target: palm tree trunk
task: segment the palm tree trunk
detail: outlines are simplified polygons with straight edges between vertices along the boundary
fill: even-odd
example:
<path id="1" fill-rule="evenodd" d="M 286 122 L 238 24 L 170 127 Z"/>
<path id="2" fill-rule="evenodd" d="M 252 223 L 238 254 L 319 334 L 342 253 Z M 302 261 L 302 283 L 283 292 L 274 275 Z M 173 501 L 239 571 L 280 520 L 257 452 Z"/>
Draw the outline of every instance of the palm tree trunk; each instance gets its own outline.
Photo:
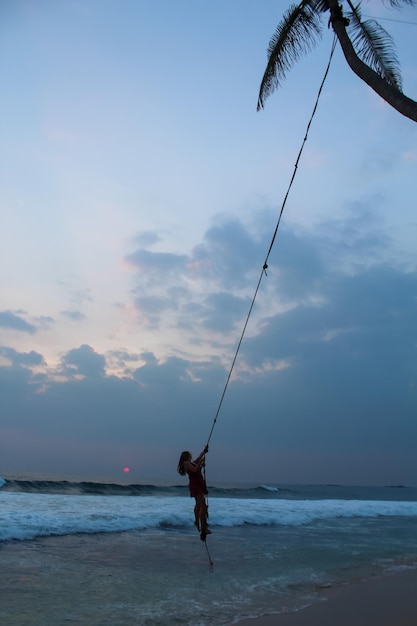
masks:
<path id="1" fill-rule="evenodd" d="M 400 91 L 388 83 L 372 69 L 359 58 L 356 53 L 346 30 L 344 18 L 340 7 L 337 0 L 328 0 L 328 4 L 330 8 L 331 16 L 330 20 L 334 31 L 340 44 L 346 60 L 352 71 L 398 112 L 412 120 L 417 122 L 417 102 L 406 96 Z"/>

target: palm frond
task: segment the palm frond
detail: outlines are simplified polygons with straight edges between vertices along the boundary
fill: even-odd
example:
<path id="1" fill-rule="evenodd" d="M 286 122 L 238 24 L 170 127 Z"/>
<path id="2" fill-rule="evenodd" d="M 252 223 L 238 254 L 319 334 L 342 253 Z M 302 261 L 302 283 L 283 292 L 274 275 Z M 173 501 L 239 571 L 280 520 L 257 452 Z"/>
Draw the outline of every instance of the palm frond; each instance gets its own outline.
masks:
<path id="1" fill-rule="evenodd" d="M 320 7 L 323 3 L 316 0 L 304 0 L 298 5 L 291 5 L 283 17 L 269 43 L 268 50 L 268 62 L 261 83 L 259 92 L 257 110 L 264 107 L 265 100 L 278 88 L 292 66 L 296 62 L 316 44 L 321 35 Z"/>
<path id="2" fill-rule="evenodd" d="M 411 6 L 416 4 L 416 0 L 389 0 L 390 5 L 394 8 L 401 8 L 402 5 L 411 5 Z"/>
<path id="3" fill-rule="evenodd" d="M 313 10 L 317 13 L 329 11 L 329 6 L 327 0 L 309 0 L 307 4 L 309 5 L 312 10 Z"/>
<path id="4" fill-rule="evenodd" d="M 355 6 L 348 0 L 351 11 L 346 16 L 349 20 L 349 25 L 347 29 L 353 45 L 357 54 L 361 59 L 365 63 L 375 71 L 385 80 L 391 85 L 401 91 L 402 87 L 402 80 L 399 62 L 396 51 L 394 41 L 388 32 L 377 22 L 374 19 L 362 21 L 359 5 Z M 390 0 L 393 2 L 398 0 Z"/>

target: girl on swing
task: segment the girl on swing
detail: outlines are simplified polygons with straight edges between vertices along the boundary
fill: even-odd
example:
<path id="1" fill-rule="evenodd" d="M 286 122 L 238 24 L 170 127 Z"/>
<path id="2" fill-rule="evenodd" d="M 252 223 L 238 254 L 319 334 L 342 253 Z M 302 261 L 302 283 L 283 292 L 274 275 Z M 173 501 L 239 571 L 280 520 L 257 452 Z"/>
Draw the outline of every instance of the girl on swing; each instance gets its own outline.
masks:
<path id="1" fill-rule="evenodd" d="M 201 468 L 205 466 L 205 455 L 208 451 L 208 444 L 195 460 L 192 459 L 192 454 L 188 451 L 182 451 L 177 468 L 178 473 L 184 477 L 188 473 L 190 496 L 195 498 L 195 505 L 194 510 L 195 520 L 195 524 L 200 533 L 200 538 L 204 541 L 207 534 L 212 534 L 207 525 L 208 511 L 205 496 L 208 492 L 205 480 L 201 472 Z"/>

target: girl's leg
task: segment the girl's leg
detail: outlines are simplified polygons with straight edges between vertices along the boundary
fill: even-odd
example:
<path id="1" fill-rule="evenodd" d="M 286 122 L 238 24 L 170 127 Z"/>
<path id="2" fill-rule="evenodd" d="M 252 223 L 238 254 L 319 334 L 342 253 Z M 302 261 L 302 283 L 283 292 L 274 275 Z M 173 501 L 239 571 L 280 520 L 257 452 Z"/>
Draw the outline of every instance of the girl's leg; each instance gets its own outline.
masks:
<path id="1" fill-rule="evenodd" d="M 199 531 L 200 531 L 200 513 L 199 509 L 200 507 L 197 498 L 195 498 L 196 502 L 194 509 L 195 522 L 194 523 Z"/>
<path id="2" fill-rule="evenodd" d="M 200 493 L 196 498 L 197 505 L 198 509 L 199 526 L 199 530 L 204 532 L 208 535 L 207 524 L 207 507 L 204 495 Z"/>

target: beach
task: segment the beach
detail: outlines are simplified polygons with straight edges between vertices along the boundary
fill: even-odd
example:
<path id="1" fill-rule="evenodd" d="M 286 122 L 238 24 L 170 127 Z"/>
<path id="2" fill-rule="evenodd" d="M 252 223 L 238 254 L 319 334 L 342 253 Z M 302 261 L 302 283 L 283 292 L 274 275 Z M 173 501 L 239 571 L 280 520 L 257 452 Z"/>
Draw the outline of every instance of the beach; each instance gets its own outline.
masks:
<path id="1" fill-rule="evenodd" d="M 194 563 L 190 561 L 190 552 L 185 556 L 186 562 L 182 564 L 178 541 L 174 550 L 165 538 L 154 536 L 153 547 L 147 538 L 146 545 L 147 556 L 144 561 L 142 537 L 133 533 L 117 533 L 104 535 L 86 535 L 42 538 L 34 541 L 14 542 L 3 544 L 0 551 L 0 582 L 1 588 L 0 623 L 10 626 L 63 626 L 68 624 L 125 626 L 129 625 L 150 626 L 169 624 L 233 624 L 227 618 L 222 622 L 222 608 L 213 603 L 207 612 L 199 617 L 197 603 L 195 618 L 181 619 L 169 611 L 158 617 L 154 609 L 158 602 L 169 604 L 170 597 L 161 598 L 156 579 L 148 579 L 149 552 L 152 557 L 152 570 L 160 568 L 162 585 L 163 570 L 177 567 L 179 571 L 188 568 L 190 576 L 196 576 L 196 587 L 203 591 L 206 586 L 219 580 L 219 573 L 209 574 L 202 551 Z M 276 607 L 287 612 L 238 621 L 239 626 L 417 626 L 417 570 L 409 569 L 369 580 L 339 585 L 317 590 L 309 596 L 310 606 L 297 610 L 296 606 Z M 141 600 L 144 591 L 151 600 L 149 606 Z M 176 590 L 177 602 L 183 591 L 180 587 Z M 193 598 L 183 596 L 184 603 L 191 603 Z"/>
<path id="2" fill-rule="evenodd" d="M 263 616 L 259 618 L 239 621 L 238 626 L 417 626 L 417 570 L 408 570 L 379 578 L 331 589 L 318 593 L 317 601 L 305 608 L 294 612 L 276 615 Z"/>
<path id="3" fill-rule="evenodd" d="M 209 519 L 212 533 L 204 544 L 194 526 L 193 504 L 182 485 L 120 484 L 110 482 L 4 478 L 0 494 L 0 624 L 7 626 L 169 626 L 272 626 L 375 626 L 417 626 L 417 533 L 417 492 L 416 488 L 319 486 L 212 486 Z"/>

